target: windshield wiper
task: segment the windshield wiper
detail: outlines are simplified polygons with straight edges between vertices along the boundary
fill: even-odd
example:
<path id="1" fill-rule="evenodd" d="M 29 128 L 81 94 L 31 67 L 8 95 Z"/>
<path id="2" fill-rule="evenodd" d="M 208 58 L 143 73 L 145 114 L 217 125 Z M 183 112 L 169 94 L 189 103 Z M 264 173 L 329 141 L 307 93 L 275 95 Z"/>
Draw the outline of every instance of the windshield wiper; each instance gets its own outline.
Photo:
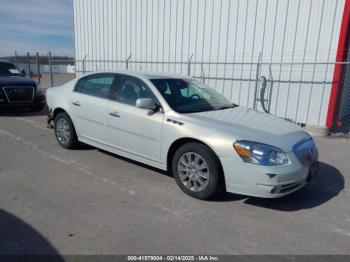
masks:
<path id="1" fill-rule="evenodd" d="M 239 105 L 233 104 L 231 105 L 227 105 L 216 108 L 216 110 L 222 110 L 226 109 L 233 108 L 237 107 Z"/>
<path id="2" fill-rule="evenodd" d="M 183 111 L 180 113 L 197 113 L 201 112 L 212 111 L 216 109 L 208 108 L 210 109 L 196 109 Z"/>

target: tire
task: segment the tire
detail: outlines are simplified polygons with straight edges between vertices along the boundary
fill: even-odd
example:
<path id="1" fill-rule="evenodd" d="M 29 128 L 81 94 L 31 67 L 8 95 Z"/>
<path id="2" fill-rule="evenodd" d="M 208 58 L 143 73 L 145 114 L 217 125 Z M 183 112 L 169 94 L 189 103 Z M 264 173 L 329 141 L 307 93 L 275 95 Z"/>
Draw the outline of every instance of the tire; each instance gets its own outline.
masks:
<path id="1" fill-rule="evenodd" d="M 77 148 L 79 144 L 75 130 L 74 126 L 68 114 L 61 112 L 55 118 L 54 123 L 55 123 L 54 127 L 55 135 L 56 139 L 60 145 L 64 148 L 69 149 L 73 149 Z"/>
<path id="2" fill-rule="evenodd" d="M 209 148 L 201 143 L 192 142 L 183 145 L 177 149 L 172 160 L 171 171 L 180 189 L 188 195 L 198 199 L 205 200 L 209 199 L 221 192 L 224 187 L 222 169 L 219 160 L 213 151 Z M 186 162 L 186 158 L 188 161 L 190 157 L 190 161 Z"/>
<path id="3" fill-rule="evenodd" d="M 45 105 L 46 104 L 38 104 L 33 106 L 32 105 L 31 110 L 36 111 L 40 111 L 44 109 Z"/>

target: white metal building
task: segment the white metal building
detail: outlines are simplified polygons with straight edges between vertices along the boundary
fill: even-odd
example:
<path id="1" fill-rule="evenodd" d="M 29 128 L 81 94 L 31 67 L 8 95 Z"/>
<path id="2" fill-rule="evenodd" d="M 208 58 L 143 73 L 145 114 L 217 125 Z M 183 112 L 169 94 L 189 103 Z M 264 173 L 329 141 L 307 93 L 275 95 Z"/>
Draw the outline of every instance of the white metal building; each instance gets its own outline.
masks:
<path id="1" fill-rule="evenodd" d="M 264 76 L 269 80 L 276 80 L 271 88 L 269 96 L 271 113 L 303 123 L 332 126 L 338 121 L 340 105 L 334 105 L 339 95 L 339 87 L 332 82 L 341 68 L 327 62 L 346 61 L 350 35 L 349 28 L 350 0 L 74 0 L 75 55 L 77 60 L 84 61 L 76 64 L 78 71 L 87 71 L 129 67 L 134 70 L 165 71 L 181 73 L 201 78 L 236 103 L 253 107 L 256 100 L 254 96 L 256 79 Z M 262 109 L 258 103 L 257 110 Z"/>

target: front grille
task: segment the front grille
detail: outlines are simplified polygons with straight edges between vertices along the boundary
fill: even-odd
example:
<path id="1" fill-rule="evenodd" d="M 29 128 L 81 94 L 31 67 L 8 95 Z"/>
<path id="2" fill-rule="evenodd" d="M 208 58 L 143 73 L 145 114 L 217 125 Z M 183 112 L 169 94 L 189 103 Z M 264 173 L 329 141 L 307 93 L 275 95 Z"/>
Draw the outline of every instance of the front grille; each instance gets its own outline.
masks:
<path id="1" fill-rule="evenodd" d="M 12 87 L 3 87 L 4 92 L 8 101 L 8 102 L 12 103 L 23 102 L 32 102 L 34 98 L 34 87 L 28 87 L 14 86 Z"/>
<path id="2" fill-rule="evenodd" d="M 318 157 L 318 152 L 315 143 L 311 137 L 310 139 L 304 140 L 296 144 L 293 148 L 293 150 L 300 163 L 304 165 L 310 165 L 316 161 Z"/>

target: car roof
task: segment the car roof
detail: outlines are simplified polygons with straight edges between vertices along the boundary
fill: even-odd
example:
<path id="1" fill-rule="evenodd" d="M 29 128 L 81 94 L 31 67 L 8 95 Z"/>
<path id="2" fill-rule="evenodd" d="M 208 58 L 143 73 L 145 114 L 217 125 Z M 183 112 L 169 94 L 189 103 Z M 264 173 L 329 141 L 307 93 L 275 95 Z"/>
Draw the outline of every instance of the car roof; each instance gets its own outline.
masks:
<path id="1" fill-rule="evenodd" d="M 168 78 L 175 79 L 190 79 L 188 78 L 190 77 L 179 74 L 176 74 L 164 72 L 144 72 L 128 70 L 115 70 L 111 71 L 98 71 L 89 73 L 89 75 L 93 74 L 108 73 L 115 73 L 126 74 L 138 77 L 145 78 L 150 80 L 157 79 L 170 79 Z"/>
<path id="2" fill-rule="evenodd" d="M 0 63 L 3 64 L 7 64 L 14 65 L 14 64 L 6 60 L 4 60 L 0 59 Z"/>

